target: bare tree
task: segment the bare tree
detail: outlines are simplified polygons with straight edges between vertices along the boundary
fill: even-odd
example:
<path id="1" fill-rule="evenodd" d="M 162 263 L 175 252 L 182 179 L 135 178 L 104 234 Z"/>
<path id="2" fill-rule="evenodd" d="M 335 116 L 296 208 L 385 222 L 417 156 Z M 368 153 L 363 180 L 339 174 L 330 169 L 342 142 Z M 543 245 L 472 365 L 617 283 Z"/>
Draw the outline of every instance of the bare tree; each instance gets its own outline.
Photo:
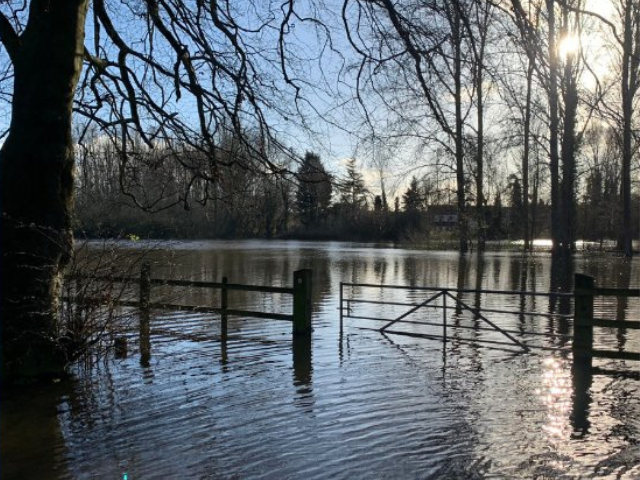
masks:
<path id="1" fill-rule="evenodd" d="M 484 207 L 486 200 L 484 191 L 485 145 L 485 87 L 487 63 L 486 58 L 487 54 L 490 26 L 494 18 L 494 9 L 492 3 L 474 0 L 467 8 L 467 12 L 460 12 L 468 36 L 473 58 L 472 73 L 476 99 L 476 128 L 477 136 L 475 161 L 476 173 L 476 219 L 478 226 L 478 250 L 485 251 L 486 229 Z M 457 3 L 459 9 L 463 7 Z"/>
<path id="2" fill-rule="evenodd" d="M 637 1 L 629 0 L 619 2 L 619 11 L 623 16 L 623 45 L 621 58 L 622 66 L 621 79 L 622 87 L 621 91 L 623 136 L 622 169 L 622 234 L 619 242 L 619 246 L 627 256 L 631 256 L 633 251 L 632 246 L 631 211 L 631 166 L 633 154 L 633 132 L 632 127 L 634 118 L 635 104 L 640 88 L 640 5 Z"/>
<path id="3" fill-rule="evenodd" d="M 528 9 L 529 3 L 518 0 L 511 0 L 512 17 L 527 51 L 531 57 L 540 82 L 544 86 L 547 96 L 549 115 L 549 159 L 551 183 L 551 231 L 554 250 L 567 252 L 574 249 L 575 233 L 574 225 L 576 193 L 575 183 L 576 155 L 579 145 L 579 140 L 576 126 L 579 102 L 578 82 L 581 66 L 581 55 L 579 51 L 565 48 L 561 56 L 561 47 L 574 38 L 577 43 L 580 35 L 582 0 L 545 0 L 545 11 Z M 543 27 L 537 24 L 542 17 L 545 21 Z"/>
<path id="4" fill-rule="evenodd" d="M 613 39 L 609 54 L 615 58 L 613 69 L 619 76 L 613 79 L 616 84 L 600 105 L 603 116 L 619 132 L 618 137 L 621 149 L 621 177 L 620 192 L 622 208 L 620 212 L 621 220 L 621 229 L 618 236 L 618 248 L 628 256 L 633 254 L 632 243 L 633 233 L 631 225 L 632 177 L 632 165 L 638 149 L 637 126 L 636 113 L 640 96 L 640 5 L 635 0 L 616 0 L 612 2 L 614 14 L 610 17 L 605 17 L 598 12 L 588 11 L 581 12 L 598 20 Z"/>
<path id="5" fill-rule="evenodd" d="M 57 321 L 59 282 L 74 243 L 71 234 L 75 157 L 72 136 L 72 115 L 83 117 L 88 125 L 96 124 L 117 149 L 120 187 L 127 191 L 133 146 L 138 139 L 152 149 L 161 143 L 166 149 L 188 147 L 205 153 L 198 163 L 183 164 L 191 172 L 181 199 L 185 199 L 193 182 L 219 180 L 221 168 L 240 161 L 222 153 L 218 141 L 229 131 L 241 140 L 256 134 L 264 141 L 244 143 L 269 171 L 280 172 L 281 166 L 270 161 L 263 148 L 268 141 L 277 142 L 274 127 L 292 123 L 314 107 L 302 95 L 305 85 L 322 83 L 323 78 L 306 79 L 296 66 L 313 60 L 321 67 L 324 57 L 313 52 L 316 45 L 325 53 L 332 50 L 327 31 L 315 17 L 314 3 L 299 8 L 290 0 L 278 5 L 260 2 L 149 0 L 138 2 L 32 0 L 23 2 L 3 2 L 0 6 L 0 38 L 8 63 L 1 70 L 12 85 L 10 128 L 0 154 L 0 187 L 2 198 L 2 376 L 57 373 L 66 361 L 53 338 Z M 129 192 L 133 201 L 146 208 L 152 207 Z M 300 49 L 300 41 L 315 42 Z"/>
<path id="6" fill-rule="evenodd" d="M 462 252 L 468 249 L 469 233 L 465 165 L 465 135 L 473 97 L 475 93 L 472 80 L 473 53 L 469 43 L 470 22 L 466 18 L 470 11 L 469 2 L 447 2 L 436 0 L 420 0 L 399 3 L 390 1 L 370 2 L 347 0 L 343 2 L 343 19 L 351 45 L 360 57 L 357 79 L 359 95 L 369 120 L 374 121 L 372 111 L 363 99 L 363 93 L 367 88 L 395 118 L 396 135 L 436 145 L 453 157 L 456 180 L 456 203 L 458 214 L 459 247 Z"/>

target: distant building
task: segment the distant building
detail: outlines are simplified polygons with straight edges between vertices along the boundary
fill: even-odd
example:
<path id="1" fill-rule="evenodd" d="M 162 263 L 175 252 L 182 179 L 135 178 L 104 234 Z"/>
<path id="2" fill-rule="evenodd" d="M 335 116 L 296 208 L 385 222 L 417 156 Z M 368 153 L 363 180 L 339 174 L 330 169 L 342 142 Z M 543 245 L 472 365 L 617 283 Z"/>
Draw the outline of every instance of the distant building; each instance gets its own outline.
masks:
<path id="1" fill-rule="evenodd" d="M 444 214 L 440 214 L 438 215 L 434 215 L 432 222 L 433 226 L 441 228 L 453 228 L 457 225 L 458 219 L 458 214 L 452 214 L 448 215 Z"/>
<path id="2" fill-rule="evenodd" d="M 451 230 L 456 228 L 458 223 L 458 216 L 456 207 L 447 205 L 430 205 L 427 210 L 428 212 L 429 222 L 432 227 L 444 230 Z"/>

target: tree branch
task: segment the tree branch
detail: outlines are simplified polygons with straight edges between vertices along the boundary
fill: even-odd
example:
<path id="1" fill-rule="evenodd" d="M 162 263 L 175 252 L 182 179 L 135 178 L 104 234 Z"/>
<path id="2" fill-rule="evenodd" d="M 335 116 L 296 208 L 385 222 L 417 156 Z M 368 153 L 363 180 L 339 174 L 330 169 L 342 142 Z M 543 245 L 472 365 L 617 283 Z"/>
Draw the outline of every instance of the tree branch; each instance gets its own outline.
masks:
<path id="1" fill-rule="evenodd" d="M 21 45 L 20 38 L 13 27 L 10 22 L 4 14 L 0 11 L 0 42 L 3 43 L 12 62 L 15 62 L 16 56 L 17 56 Z"/>

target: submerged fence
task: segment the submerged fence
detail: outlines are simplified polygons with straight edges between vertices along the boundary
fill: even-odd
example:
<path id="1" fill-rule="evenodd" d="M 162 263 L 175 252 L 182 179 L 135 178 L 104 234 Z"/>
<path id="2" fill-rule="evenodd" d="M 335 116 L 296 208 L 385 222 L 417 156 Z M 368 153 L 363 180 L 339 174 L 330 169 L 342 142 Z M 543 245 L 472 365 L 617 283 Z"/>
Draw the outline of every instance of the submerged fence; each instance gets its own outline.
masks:
<path id="1" fill-rule="evenodd" d="M 597 288 L 593 277 L 575 274 L 574 305 L 574 337 L 572 346 L 574 357 L 582 358 L 588 363 L 592 357 L 603 358 L 633 360 L 640 361 L 640 351 L 633 352 L 594 349 L 594 327 L 598 327 L 622 329 L 640 329 L 640 320 L 631 321 L 618 319 L 613 320 L 594 318 L 594 297 L 640 297 L 640 289 L 627 289 Z"/>
<path id="2" fill-rule="evenodd" d="M 477 332 L 490 332 L 499 339 L 466 339 L 456 338 L 457 341 L 470 341 L 517 348 L 528 352 L 531 348 L 554 349 L 558 348 L 539 346 L 535 347 L 515 337 L 532 336 L 555 337 L 572 337 L 571 347 L 575 358 L 584 363 L 590 363 L 593 357 L 630 360 L 640 360 L 640 351 L 621 351 L 594 349 L 594 328 L 640 329 L 640 320 L 611 320 L 594 318 L 594 297 L 604 296 L 623 297 L 640 297 L 640 289 L 623 289 L 595 288 L 594 278 L 578 274 L 575 278 L 575 289 L 573 293 L 550 293 L 409 286 L 366 284 L 341 282 L 339 306 L 341 331 L 346 318 L 365 320 L 383 325 L 375 328 L 381 332 L 417 337 L 439 339 L 446 342 L 451 338 L 451 329 L 471 329 Z M 564 302 L 567 307 L 567 312 L 550 312 L 528 311 L 522 307 L 518 310 L 501 308 L 479 308 L 469 305 L 462 297 L 466 294 L 489 296 L 507 295 L 522 297 L 542 297 Z M 556 333 L 516 330 L 503 327 L 490 319 L 491 314 L 557 318 L 565 325 L 567 330 Z M 374 299 L 369 296 L 355 296 L 354 291 L 363 289 L 396 290 L 413 292 L 428 297 L 423 301 L 401 301 L 394 296 L 394 300 Z M 466 311 L 473 315 L 474 325 L 465 325 L 451 322 L 447 314 L 453 310 L 459 313 Z M 437 318 L 429 317 L 411 321 L 408 317 L 424 309 L 439 310 L 443 313 Z M 390 330 L 400 325 L 440 330 L 440 333 L 424 333 L 413 331 Z M 367 306 L 377 314 L 355 313 L 358 306 Z M 380 315 L 388 307 L 395 309 L 396 315 L 389 318 Z M 573 336 L 567 325 L 573 319 Z M 573 301 L 573 314 L 569 311 Z M 397 315 L 399 309 L 405 309 L 401 314 Z"/>
<path id="3" fill-rule="evenodd" d="M 451 330 L 469 329 L 479 332 L 489 332 L 498 338 L 466 340 L 456 336 L 456 341 L 467 341 L 514 347 L 526 352 L 533 348 L 558 349 L 554 347 L 534 346 L 522 340 L 523 336 L 571 337 L 574 358 L 589 364 L 593 358 L 640 360 L 640 346 L 634 351 L 594 348 L 594 328 L 640 329 L 640 320 L 604 319 L 594 317 L 594 297 L 640 298 L 640 289 L 616 289 L 596 287 L 593 277 L 576 274 L 574 293 L 556 293 L 428 287 L 351 283 L 341 282 L 339 304 L 340 326 L 341 332 L 346 318 L 384 323 L 376 331 L 425 338 L 436 338 L 446 342 L 451 338 Z M 166 310 L 217 313 L 221 315 L 221 337 L 226 340 L 229 316 L 243 316 L 288 321 L 293 323 L 293 335 L 309 335 L 311 331 L 311 311 L 312 270 L 307 269 L 294 271 L 292 287 L 259 286 L 230 283 L 226 276 L 219 282 L 151 278 L 151 266 L 147 263 L 142 265 L 139 278 L 110 276 L 106 277 L 86 277 L 92 280 L 139 285 L 138 300 L 117 300 L 118 305 L 140 308 L 143 323 L 147 325 L 151 310 Z M 557 312 L 528 311 L 522 303 L 520 309 L 489 308 L 472 306 L 462 298 L 464 294 L 488 296 L 502 295 L 544 297 L 565 303 L 566 310 Z M 231 307 L 229 303 L 229 291 L 243 291 L 293 295 L 292 314 L 246 310 Z M 152 301 L 152 290 L 156 287 L 183 287 L 216 290 L 220 292 L 218 305 L 188 305 Z M 492 314 L 534 317 L 538 316 L 558 319 L 564 326 L 562 330 L 555 333 L 507 329 L 490 318 Z M 429 297 L 418 302 L 403 301 L 394 295 L 393 300 L 376 300 L 369 297 L 357 298 L 353 295 L 354 289 L 374 289 L 418 292 Z M 388 318 L 379 315 L 355 314 L 353 309 L 359 305 L 367 305 L 379 312 L 390 306 L 406 309 L 399 315 Z M 400 324 L 441 328 L 438 334 L 391 330 Z M 472 313 L 474 325 L 451 322 L 447 315 L 451 310 Z M 433 319 L 409 320 L 409 316 L 424 309 L 442 310 L 440 318 Z M 569 320 L 573 320 L 573 336 L 567 324 Z M 76 275 L 75 279 L 81 281 L 83 277 Z M 97 299 L 85 298 L 89 302 Z"/>
<path id="4" fill-rule="evenodd" d="M 292 335 L 310 335 L 312 328 L 311 322 L 312 306 L 311 302 L 312 282 L 312 270 L 304 269 L 293 272 L 293 287 L 280 287 L 238 284 L 229 282 L 227 277 L 223 277 L 221 282 L 214 282 L 152 278 L 150 263 L 143 263 L 139 278 L 113 276 L 103 277 L 75 275 L 72 280 L 79 281 L 86 279 L 93 281 L 103 281 L 112 283 L 139 284 L 138 300 L 117 300 L 116 304 L 122 306 L 136 307 L 140 309 L 143 323 L 148 322 L 151 310 L 164 310 L 217 313 L 221 315 L 221 337 L 226 340 L 228 328 L 228 316 L 240 316 L 262 318 L 293 322 Z M 234 308 L 229 305 L 229 291 L 256 292 L 293 295 L 293 306 L 291 314 L 245 310 Z M 187 305 L 152 301 L 152 291 L 153 287 L 185 287 L 197 289 L 219 290 L 220 305 Z M 99 301 L 99 299 L 86 298 L 82 301 Z"/>

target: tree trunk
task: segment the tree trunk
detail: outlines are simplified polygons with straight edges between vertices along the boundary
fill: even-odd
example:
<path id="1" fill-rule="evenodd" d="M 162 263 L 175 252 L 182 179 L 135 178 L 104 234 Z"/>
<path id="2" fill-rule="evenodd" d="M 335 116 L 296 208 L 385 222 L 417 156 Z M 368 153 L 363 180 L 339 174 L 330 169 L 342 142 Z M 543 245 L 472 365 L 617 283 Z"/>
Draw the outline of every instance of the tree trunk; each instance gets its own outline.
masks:
<path id="1" fill-rule="evenodd" d="M 531 134 L 531 117 L 532 95 L 532 85 L 534 69 L 534 59 L 529 56 L 528 61 L 526 81 L 526 96 L 524 116 L 524 132 L 523 137 L 524 146 L 522 164 L 523 185 L 522 198 L 522 217 L 524 250 L 527 251 L 531 249 L 530 234 L 531 230 L 529 224 L 529 166 Z"/>
<path id="2" fill-rule="evenodd" d="M 618 242 L 618 248 L 624 252 L 625 256 L 630 257 L 633 255 L 632 242 L 631 217 L 631 163 L 632 151 L 631 140 L 632 134 L 631 121 L 633 109 L 631 100 L 625 99 L 623 106 L 623 143 L 621 191 L 622 203 L 622 229 L 620 238 Z"/>
<path id="3" fill-rule="evenodd" d="M 547 6 L 549 29 L 549 43 L 548 47 L 549 57 L 549 85 L 548 89 L 550 122 L 549 126 L 550 142 L 550 165 L 551 187 L 551 234 L 553 245 L 553 250 L 556 251 L 563 248 L 562 243 L 560 219 L 560 211 L 561 207 L 560 203 L 559 162 L 558 136 L 559 132 L 558 99 L 558 59 L 556 38 L 555 9 L 555 0 L 547 0 Z"/>
<path id="4" fill-rule="evenodd" d="M 575 251 L 575 243 L 576 205 L 575 190 L 576 168 L 575 161 L 578 148 L 576 132 L 576 120 L 578 104 L 578 88 L 576 74 L 573 67 L 578 63 L 577 52 L 567 52 L 564 61 L 563 82 L 563 100 L 564 106 L 562 146 L 562 174 L 560 226 L 561 248 L 566 251 Z M 566 38 L 570 35 L 569 16 L 569 8 L 565 0 L 561 3 L 562 13 L 562 23 L 561 38 Z"/>
<path id="5" fill-rule="evenodd" d="M 14 91 L 9 135 L 0 152 L 2 283 L 1 311 L 2 321 L 2 381 L 18 376 L 40 376 L 61 373 L 67 359 L 59 337 L 57 317 L 60 275 L 70 257 L 72 247 L 71 216 L 73 193 L 74 149 L 71 133 L 72 102 L 83 61 L 84 26 L 88 0 L 31 0 L 27 27 L 14 48 L 8 49 L 14 69 Z M 3 35 L 5 46 L 7 36 Z"/>
<path id="6" fill-rule="evenodd" d="M 622 172 L 621 185 L 622 215 L 622 227 L 618 242 L 618 248 L 623 251 L 628 258 L 633 255 L 632 242 L 631 217 L 631 174 L 632 146 L 632 121 L 634 113 L 633 108 L 634 98 L 638 90 L 638 70 L 640 62 L 640 26 L 634 24 L 634 15 L 636 18 L 636 22 L 640 21 L 640 9 L 631 1 L 627 1 L 624 5 L 624 33 L 622 57 L 621 93 L 622 109 Z"/>
<path id="7" fill-rule="evenodd" d="M 477 134 L 478 138 L 477 143 L 477 165 L 476 188 L 477 194 L 476 203 L 478 232 L 478 251 L 484 251 L 486 246 L 486 235 L 484 205 L 484 191 L 483 187 L 484 181 L 484 104 L 483 94 L 484 66 L 484 42 L 481 47 L 481 52 L 478 59 L 476 86 L 478 99 L 477 104 Z"/>
<path id="8" fill-rule="evenodd" d="M 468 221 L 466 209 L 466 205 L 464 163 L 463 121 L 462 106 L 462 83 L 461 21 L 459 11 L 454 7 L 452 29 L 452 40 L 454 43 L 454 82 L 455 120 L 455 146 L 456 168 L 457 203 L 459 236 L 459 246 L 460 252 L 466 252 L 468 249 Z"/>
<path id="9" fill-rule="evenodd" d="M 576 118 L 578 102 L 578 97 L 576 80 L 573 74 L 573 62 L 571 58 L 567 58 L 565 66 L 564 79 L 565 88 L 564 97 L 564 110 L 562 148 L 562 207 L 560 221 L 562 243 L 562 250 L 573 251 L 575 247 L 575 221 L 576 213 L 575 190 L 575 179 L 576 175 L 575 160 L 577 147 L 576 130 Z"/>

